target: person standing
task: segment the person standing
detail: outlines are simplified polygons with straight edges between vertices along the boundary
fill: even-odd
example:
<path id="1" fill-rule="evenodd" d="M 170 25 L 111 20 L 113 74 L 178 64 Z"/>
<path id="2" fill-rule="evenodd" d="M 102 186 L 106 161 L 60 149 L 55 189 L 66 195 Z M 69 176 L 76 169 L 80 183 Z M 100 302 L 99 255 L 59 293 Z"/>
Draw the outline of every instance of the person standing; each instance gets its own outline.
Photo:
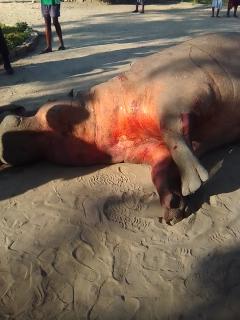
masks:
<path id="1" fill-rule="evenodd" d="M 221 8 L 222 8 L 222 0 L 212 0 L 212 17 L 214 17 L 215 15 L 215 9 L 217 9 L 216 16 L 216 17 L 219 17 L 219 13 Z"/>
<path id="2" fill-rule="evenodd" d="M 14 73 L 14 71 L 11 65 L 9 55 L 9 51 L 7 45 L 2 29 L 0 27 L 0 53 L 2 57 L 3 62 L 6 73 L 10 75 Z"/>
<path id="3" fill-rule="evenodd" d="M 140 5 L 142 6 L 142 10 L 139 12 L 143 14 L 144 12 L 145 0 L 136 0 L 136 8 L 133 12 L 133 13 L 137 13 L 140 11 L 138 9 Z"/>
<path id="4" fill-rule="evenodd" d="M 41 0 L 41 9 L 45 24 L 45 28 L 46 48 L 40 52 L 42 53 L 42 54 L 50 52 L 52 52 L 52 38 L 51 19 L 55 29 L 59 40 L 60 46 L 59 44 L 58 50 L 64 50 L 65 48 L 63 40 L 61 27 L 59 22 L 58 19 L 60 16 L 60 0 Z"/>
<path id="5" fill-rule="evenodd" d="M 228 3 L 227 16 L 230 17 L 230 11 L 233 7 L 234 9 L 234 11 L 233 16 L 236 17 L 237 17 L 237 9 L 240 1 L 238 0 L 229 0 Z"/>

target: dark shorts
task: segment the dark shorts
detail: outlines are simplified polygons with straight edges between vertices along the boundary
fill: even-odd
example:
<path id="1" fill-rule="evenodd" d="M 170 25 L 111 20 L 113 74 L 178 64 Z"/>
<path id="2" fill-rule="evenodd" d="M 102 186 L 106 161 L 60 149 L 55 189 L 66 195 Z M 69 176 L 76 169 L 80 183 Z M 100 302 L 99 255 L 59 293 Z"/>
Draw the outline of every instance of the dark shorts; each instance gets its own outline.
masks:
<path id="1" fill-rule="evenodd" d="M 240 5 L 240 1 L 238 0 L 229 0 L 228 5 L 228 6 L 231 10 L 232 7 L 238 7 Z"/>
<path id="2" fill-rule="evenodd" d="M 60 4 L 54 5 L 45 5 L 41 4 L 41 9 L 43 17 L 51 16 L 49 17 L 54 18 L 61 16 L 60 15 Z"/>

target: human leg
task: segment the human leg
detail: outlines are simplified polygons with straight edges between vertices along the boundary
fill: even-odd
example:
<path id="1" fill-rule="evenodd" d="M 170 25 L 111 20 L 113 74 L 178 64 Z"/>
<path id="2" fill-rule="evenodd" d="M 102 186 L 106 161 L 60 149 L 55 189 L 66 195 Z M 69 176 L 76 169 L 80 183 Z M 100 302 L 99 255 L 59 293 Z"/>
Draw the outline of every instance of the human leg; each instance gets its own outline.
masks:
<path id="1" fill-rule="evenodd" d="M 238 8 L 237 4 L 235 7 L 234 5 L 234 15 L 232 16 L 237 17 L 238 17 L 237 14 L 237 6 Z"/>
<path id="2" fill-rule="evenodd" d="M 44 15 L 45 29 L 45 34 L 46 44 L 46 48 L 40 53 L 45 53 L 52 52 L 52 36 L 51 23 L 51 19 L 50 15 L 46 15 L 45 17 Z"/>
<path id="3" fill-rule="evenodd" d="M 14 71 L 13 70 L 11 66 L 9 55 L 9 51 L 1 28 L 0 29 L 0 52 L 2 56 L 4 67 L 5 70 L 7 74 L 13 74 Z"/>
<path id="4" fill-rule="evenodd" d="M 138 9 L 139 5 L 137 1 L 136 5 L 136 9 L 132 12 L 135 13 L 139 12 L 138 11 Z"/>
<path id="5" fill-rule="evenodd" d="M 142 7 L 141 13 L 145 13 L 144 12 L 145 1 L 144 0 L 140 0 Z"/>
<path id="6" fill-rule="evenodd" d="M 60 45 L 58 49 L 60 50 L 64 50 L 65 49 L 63 40 L 61 27 L 59 21 L 58 22 L 58 17 L 53 17 L 53 23 L 55 27 L 56 33 L 57 33 Z"/>
<path id="7" fill-rule="evenodd" d="M 230 11 L 232 8 L 233 7 L 232 0 L 229 0 L 228 2 L 227 13 L 227 17 L 230 17 Z"/>

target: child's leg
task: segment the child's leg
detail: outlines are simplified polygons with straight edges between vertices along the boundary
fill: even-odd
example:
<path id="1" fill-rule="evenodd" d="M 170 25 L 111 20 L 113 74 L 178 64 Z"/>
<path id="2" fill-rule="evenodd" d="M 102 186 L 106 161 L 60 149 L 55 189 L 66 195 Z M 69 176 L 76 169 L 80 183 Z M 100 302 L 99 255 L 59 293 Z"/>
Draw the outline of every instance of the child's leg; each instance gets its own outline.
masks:
<path id="1" fill-rule="evenodd" d="M 232 4 L 230 0 L 228 2 L 227 14 L 228 18 L 230 15 L 230 11 L 232 7 Z"/>
<path id="2" fill-rule="evenodd" d="M 234 17 L 237 17 L 237 6 L 234 6 Z"/>
<path id="3" fill-rule="evenodd" d="M 58 17 L 54 17 L 53 19 L 53 23 L 55 27 L 56 32 L 58 36 L 60 44 L 59 50 L 63 50 L 64 49 L 64 45 L 62 36 L 62 32 L 60 24 L 58 20 Z"/>
<path id="4" fill-rule="evenodd" d="M 144 7 L 145 3 L 144 0 L 141 0 L 140 3 L 142 7 L 141 13 L 144 13 Z"/>
<path id="5" fill-rule="evenodd" d="M 45 34 L 46 44 L 46 48 L 41 52 L 44 53 L 51 52 L 52 50 L 52 37 L 51 22 L 51 18 L 49 15 L 44 17 L 45 25 Z"/>
<path id="6" fill-rule="evenodd" d="M 139 12 L 138 11 L 138 6 L 139 6 L 137 1 L 136 5 L 136 9 L 132 12 L 135 13 Z"/>

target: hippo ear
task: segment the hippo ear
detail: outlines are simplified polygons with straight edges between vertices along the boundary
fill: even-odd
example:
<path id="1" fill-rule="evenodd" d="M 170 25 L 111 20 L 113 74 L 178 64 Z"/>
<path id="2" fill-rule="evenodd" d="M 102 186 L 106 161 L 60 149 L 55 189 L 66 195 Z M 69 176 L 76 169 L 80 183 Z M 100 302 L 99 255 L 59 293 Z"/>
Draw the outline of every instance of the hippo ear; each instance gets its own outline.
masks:
<path id="1" fill-rule="evenodd" d="M 68 92 L 67 96 L 73 98 L 74 96 L 74 90 L 72 88 L 69 93 Z"/>

